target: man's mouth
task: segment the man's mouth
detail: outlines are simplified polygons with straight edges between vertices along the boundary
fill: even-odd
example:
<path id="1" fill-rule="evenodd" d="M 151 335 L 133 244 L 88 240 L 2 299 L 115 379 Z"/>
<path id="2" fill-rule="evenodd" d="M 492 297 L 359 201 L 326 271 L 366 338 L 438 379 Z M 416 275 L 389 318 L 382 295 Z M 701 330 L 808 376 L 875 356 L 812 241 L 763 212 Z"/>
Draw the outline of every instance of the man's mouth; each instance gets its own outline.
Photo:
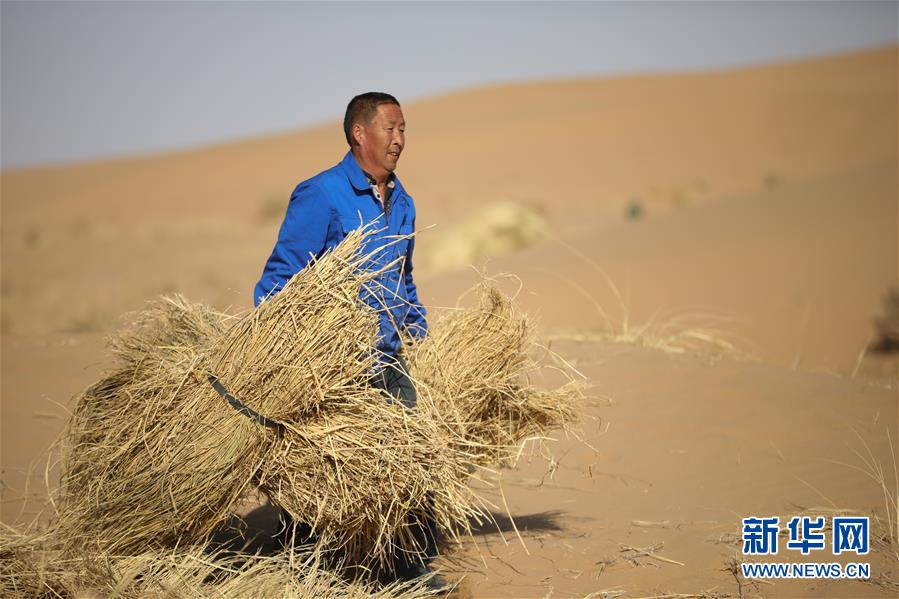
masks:
<path id="1" fill-rule="evenodd" d="M 390 151 L 392 152 L 388 152 L 388 155 L 398 159 L 400 154 L 400 152 L 396 151 Z"/>

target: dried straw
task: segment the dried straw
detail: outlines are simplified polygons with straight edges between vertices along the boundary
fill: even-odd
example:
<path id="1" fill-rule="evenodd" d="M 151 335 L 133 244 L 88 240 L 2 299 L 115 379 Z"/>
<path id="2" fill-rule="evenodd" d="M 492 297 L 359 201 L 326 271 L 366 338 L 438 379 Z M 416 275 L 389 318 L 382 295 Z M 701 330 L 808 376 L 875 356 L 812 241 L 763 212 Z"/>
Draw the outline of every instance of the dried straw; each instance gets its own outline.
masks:
<path id="1" fill-rule="evenodd" d="M 431 397 L 432 417 L 451 431 L 457 451 L 471 455 L 473 460 L 482 465 L 503 461 L 514 455 L 522 441 L 532 436 L 541 436 L 558 427 L 566 427 L 575 420 L 575 407 L 583 395 L 583 383 L 569 367 L 561 370 L 570 382 L 554 391 L 539 390 L 530 385 L 529 376 L 540 368 L 533 356 L 537 348 L 529 320 L 493 282 L 486 278 L 474 288 L 480 302 L 477 308 L 453 310 L 433 324 L 426 339 L 414 346 L 409 362 L 421 390 Z"/>
<path id="2" fill-rule="evenodd" d="M 252 484 L 261 465 L 279 443 L 278 432 L 260 425 L 230 407 L 205 379 L 208 372 L 215 373 L 232 394 L 261 414 L 288 423 L 300 423 L 329 397 L 358 395 L 362 374 L 371 369 L 373 338 L 377 330 L 377 316 L 357 300 L 361 286 L 375 274 L 360 268 L 363 258 L 357 254 L 365 233 L 359 233 L 291 279 L 281 293 L 229 327 L 225 316 L 179 297 L 161 301 L 136 320 L 136 326 L 112 342 L 121 366 L 78 398 L 72 419 L 62 439 L 63 459 L 60 514 L 74 546 L 96 543 L 103 551 L 133 553 L 148 548 L 200 542 L 227 516 L 230 505 Z"/>
<path id="3" fill-rule="evenodd" d="M 292 551 L 273 556 L 221 554 L 202 546 L 162 551 L 146 551 L 132 556 L 115 556 L 108 554 L 84 554 L 62 559 L 60 549 L 45 536 L 4 534 L 0 538 L 0 596 L 11 599 L 116 597 L 122 599 L 164 597 L 172 599 L 217 598 L 260 598 L 279 597 L 301 599 L 418 599 L 430 595 L 423 589 L 424 581 L 391 584 L 380 589 L 357 581 L 350 582 L 325 569 L 317 552 Z"/>
<path id="4" fill-rule="evenodd" d="M 62 540 L 55 563 L 64 565 L 87 556 L 157 556 L 176 547 L 200 546 L 227 517 L 234 502 L 253 485 L 261 488 L 296 521 L 312 525 L 320 550 L 334 551 L 349 563 L 390 568 L 396 554 L 421 552 L 409 526 L 432 515 L 440 531 L 453 538 L 470 531 L 470 523 L 483 515 L 482 502 L 467 485 L 474 466 L 508 458 L 523 439 L 571 423 L 580 389 L 574 382 L 554 392 L 535 391 L 526 377 L 537 367 L 530 355 L 535 347 L 526 318 L 493 285 L 482 285 L 480 308 L 453 312 L 433 325 L 429 337 L 411 350 L 409 360 L 419 390 L 420 408 L 410 414 L 367 385 L 376 360 L 377 313 L 359 299 L 378 287 L 381 271 L 361 249 L 371 230 L 361 230 L 292 278 L 279 293 L 240 319 L 176 296 L 160 300 L 135 318 L 132 327 L 112 340 L 119 366 L 78 398 L 71 421 L 60 443 L 63 455 L 56 536 Z M 235 398 L 280 425 L 267 428 L 231 407 L 206 380 L 213 373 Z"/>
<path id="5" fill-rule="evenodd" d="M 460 530 L 468 530 L 470 519 L 480 517 L 479 501 L 467 485 L 467 457 L 456 453 L 432 422 L 386 402 L 383 394 L 369 389 L 366 399 L 356 398 L 337 405 L 300 431 L 286 433 L 281 444 L 261 469 L 260 485 L 275 502 L 300 521 L 309 523 L 317 534 L 319 546 L 335 549 L 364 565 L 391 569 L 394 555 L 402 552 L 416 554 L 422 550 L 410 530 L 410 525 L 421 524 L 431 512 L 437 519 L 438 528 L 446 535 L 457 537 Z"/>
<path id="6" fill-rule="evenodd" d="M 466 457 L 453 454 L 449 444 L 426 418 L 411 417 L 366 383 L 374 366 L 378 315 L 358 299 L 364 286 L 375 280 L 378 273 L 361 267 L 369 258 L 358 253 L 366 234 L 360 232 L 293 278 L 281 292 L 229 327 L 225 316 L 180 298 L 163 299 L 137 319 L 136 326 L 113 342 L 122 365 L 80 397 L 65 437 L 60 519 L 73 552 L 94 545 L 102 552 L 133 554 L 141 550 L 202 542 L 227 517 L 230 505 L 251 485 L 258 485 L 296 520 L 311 524 L 322 548 L 339 550 L 363 564 L 390 566 L 397 551 L 419 552 L 408 526 L 433 508 L 442 531 L 455 537 L 478 514 L 477 501 L 465 483 Z M 236 398 L 282 426 L 276 430 L 262 426 L 231 408 L 204 378 L 211 371 Z"/>

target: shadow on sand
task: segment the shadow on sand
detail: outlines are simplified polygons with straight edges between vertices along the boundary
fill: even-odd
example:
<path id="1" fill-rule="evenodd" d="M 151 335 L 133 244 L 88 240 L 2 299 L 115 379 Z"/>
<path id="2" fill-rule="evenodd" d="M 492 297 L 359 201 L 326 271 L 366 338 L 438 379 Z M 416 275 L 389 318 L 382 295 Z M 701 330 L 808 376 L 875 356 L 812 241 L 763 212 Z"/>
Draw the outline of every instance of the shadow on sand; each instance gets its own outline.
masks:
<path id="1" fill-rule="evenodd" d="M 475 536 L 481 536 L 514 531 L 515 527 L 523 534 L 529 532 L 562 531 L 563 527 L 559 524 L 563 512 L 555 510 L 523 515 L 514 515 L 510 518 L 508 514 L 489 512 L 490 519 L 479 524 L 475 522 L 471 522 L 472 532 Z"/>
<path id="2" fill-rule="evenodd" d="M 294 532 L 281 509 L 274 505 L 263 505 L 242 516 L 233 516 L 215 531 L 210 539 L 214 549 L 226 552 L 258 553 L 264 555 L 270 555 L 280 551 L 292 543 L 297 546 L 315 542 L 308 525 L 298 524 Z M 516 525 L 521 534 L 551 531 L 560 531 L 564 529 L 560 523 L 563 512 L 555 510 L 510 517 L 506 514 L 490 511 L 487 519 L 479 523 L 471 521 L 472 535 L 483 536 L 514 531 Z M 444 545 L 445 539 L 438 539 L 439 545 Z"/>

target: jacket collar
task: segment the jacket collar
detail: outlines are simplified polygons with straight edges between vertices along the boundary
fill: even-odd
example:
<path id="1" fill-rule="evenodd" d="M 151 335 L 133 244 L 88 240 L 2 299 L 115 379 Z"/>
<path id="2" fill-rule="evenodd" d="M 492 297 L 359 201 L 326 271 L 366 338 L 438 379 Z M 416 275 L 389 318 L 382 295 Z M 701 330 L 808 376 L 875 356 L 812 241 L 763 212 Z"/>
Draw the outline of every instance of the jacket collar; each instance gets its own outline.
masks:
<path id="1" fill-rule="evenodd" d="M 341 164 L 349 180 L 355 189 L 360 192 L 371 188 L 363 171 L 357 162 L 351 151 L 348 151 L 342 160 Z"/>
<path id="2" fill-rule="evenodd" d="M 361 168 L 352 153 L 352 151 L 348 151 L 342 160 L 341 164 L 349 180 L 354 188 L 359 191 L 371 190 L 371 186 L 365 173 Z M 394 193 L 398 190 L 404 190 L 398 178 L 394 173 L 393 180 L 395 186 Z"/>

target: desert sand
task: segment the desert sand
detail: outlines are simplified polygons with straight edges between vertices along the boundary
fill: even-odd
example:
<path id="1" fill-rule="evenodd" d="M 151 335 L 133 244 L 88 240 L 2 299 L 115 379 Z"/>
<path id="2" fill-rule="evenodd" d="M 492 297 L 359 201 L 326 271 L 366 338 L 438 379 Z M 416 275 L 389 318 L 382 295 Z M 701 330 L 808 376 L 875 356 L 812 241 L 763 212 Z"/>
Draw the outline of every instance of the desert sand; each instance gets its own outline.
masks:
<path id="1" fill-rule="evenodd" d="M 555 468 L 535 457 L 502 474 L 504 494 L 522 537 L 520 542 L 501 506 L 496 511 L 502 533 L 490 526 L 441 558 L 438 565 L 471 597 L 634 597 L 705 592 L 737 597 L 893 597 L 899 588 L 897 545 L 870 554 L 873 582 L 811 580 L 754 584 L 728 572 L 729 559 L 740 559 L 740 518 L 853 510 L 885 517 L 882 486 L 855 468 L 869 449 L 893 484 L 899 405 L 899 359 L 874 350 L 882 298 L 899 283 L 899 157 L 897 153 L 899 47 L 730 71 L 540 82 L 479 88 L 406 105 L 407 147 L 397 172 L 417 201 L 416 282 L 433 315 L 453 304 L 477 277 L 474 267 L 518 276 L 508 283 L 552 347 L 592 383 L 578 438 L 549 440 Z M 337 162 L 346 150 L 339 124 L 172 154 L 2 173 L 2 522 L 25 522 L 41 506 L 44 453 L 64 424 L 68 402 L 111 363 L 102 339 L 121 323 L 120 317 L 160 293 L 176 291 L 219 308 L 246 309 L 295 183 Z M 495 205 L 516 206 L 540 222 L 533 235 L 489 225 L 484 211 Z M 478 246 L 498 237 L 510 242 L 447 261 L 457 243 Z"/>

